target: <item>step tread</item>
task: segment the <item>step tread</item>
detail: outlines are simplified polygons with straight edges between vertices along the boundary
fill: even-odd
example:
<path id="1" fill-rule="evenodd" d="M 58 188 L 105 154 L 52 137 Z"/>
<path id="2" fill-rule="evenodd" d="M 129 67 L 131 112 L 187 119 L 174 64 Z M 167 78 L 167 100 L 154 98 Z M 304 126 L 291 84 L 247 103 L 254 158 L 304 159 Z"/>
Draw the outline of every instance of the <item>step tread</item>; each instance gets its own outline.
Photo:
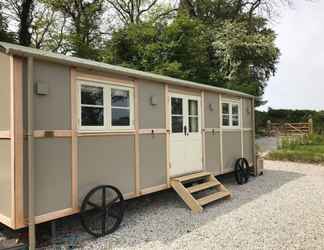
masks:
<path id="1" fill-rule="evenodd" d="M 230 193 L 227 191 L 222 191 L 220 192 L 216 192 L 212 194 L 206 196 L 199 199 L 198 200 L 199 204 L 202 206 L 207 204 L 213 201 L 217 201 L 216 200 L 230 196 Z"/>
<path id="2" fill-rule="evenodd" d="M 220 185 L 220 183 L 216 181 L 210 181 L 200 184 L 195 185 L 191 187 L 187 188 L 190 193 L 193 193 L 208 189 L 208 188 L 215 187 Z"/>
<path id="3" fill-rule="evenodd" d="M 200 173 L 196 173 L 192 174 L 179 177 L 174 178 L 174 180 L 175 180 L 182 182 L 192 180 L 199 178 L 205 177 L 211 175 L 209 172 L 198 172 Z"/>

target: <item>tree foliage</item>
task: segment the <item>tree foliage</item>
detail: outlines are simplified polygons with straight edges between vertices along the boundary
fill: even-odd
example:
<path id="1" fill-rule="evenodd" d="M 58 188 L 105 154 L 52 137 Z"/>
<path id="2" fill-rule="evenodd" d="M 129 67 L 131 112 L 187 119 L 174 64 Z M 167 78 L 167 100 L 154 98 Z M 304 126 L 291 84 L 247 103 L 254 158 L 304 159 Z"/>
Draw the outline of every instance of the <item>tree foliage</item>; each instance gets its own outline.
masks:
<path id="1" fill-rule="evenodd" d="M 284 2 L 288 0 L 181 0 L 177 3 L 159 0 L 5 0 L 4 12 L 12 23 L 17 24 L 18 29 L 14 30 L 19 43 L 25 45 L 105 62 L 162 74 L 179 78 L 242 91 L 258 97 L 257 106 L 263 103 L 262 97 L 268 80 L 276 71 L 276 66 L 280 53 L 274 43 L 276 36 L 273 30 L 269 29 L 268 20 L 273 17 L 279 2 Z M 4 40 L 8 38 L 7 26 L 3 22 L 0 15 L 0 39 Z"/>

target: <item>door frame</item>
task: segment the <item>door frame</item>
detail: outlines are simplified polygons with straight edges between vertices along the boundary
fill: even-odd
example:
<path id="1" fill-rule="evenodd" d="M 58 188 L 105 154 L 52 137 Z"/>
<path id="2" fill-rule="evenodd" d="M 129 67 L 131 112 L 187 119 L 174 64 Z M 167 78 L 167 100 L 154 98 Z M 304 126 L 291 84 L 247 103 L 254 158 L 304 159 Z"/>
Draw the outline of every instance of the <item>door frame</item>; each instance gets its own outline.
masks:
<path id="1" fill-rule="evenodd" d="M 203 121 L 204 117 L 204 103 L 203 92 L 200 92 L 198 96 L 197 93 L 181 93 L 169 91 L 167 95 L 168 102 L 167 109 L 166 114 L 167 112 L 167 122 L 169 129 L 168 138 L 169 136 L 168 143 L 168 147 L 170 151 L 169 156 L 169 162 L 168 166 L 171 168 L 171 154 L 172 132 L 172 103 L 171 98 L 173 97 L 177 98 L 181 98 L 185 100 L 196 100 L 198 103 L 198 125 L 200 137 L 201 159 L 201 169 L 199 170 L 189 171 L 182 174 L 176 175 L 171 175 L 171 169 L 169 171 L 169 179 L 174 177 L 193 173 L 200 172 L 205 170 L 205 148 L 204 144 L 205 142 L 204 126 L 205 122 Z M 189 131 L 189 111 L 187 107 L 187 112 L 183 111 L 184 121 L 183 125 L 187 125 L 187 131 Z M 184 122 L 187 121 L 187 124 Z"/>

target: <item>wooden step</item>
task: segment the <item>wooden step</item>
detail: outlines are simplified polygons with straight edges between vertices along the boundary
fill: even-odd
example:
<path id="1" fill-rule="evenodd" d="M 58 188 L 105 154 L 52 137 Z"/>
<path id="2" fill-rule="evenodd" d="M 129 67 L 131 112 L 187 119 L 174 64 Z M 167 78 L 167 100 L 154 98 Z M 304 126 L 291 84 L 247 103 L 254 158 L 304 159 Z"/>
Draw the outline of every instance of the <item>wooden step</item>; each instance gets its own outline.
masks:
<path id="1" fill-rule="evenodd" d="M 208 189 L 208 188 L 215 187 L 220 185 L 220 183 L 215 181 L 210 181 L 200 184 L 195 185 L 188 188 L 187 188 L 190 193 L 193 193 Z"/>
<path id="2" fill-rule="evenodd" d="M 182 182 L 183 182 L 196 179 L 209 176 L 212 175 L 208 172 L 198 172 L 200 173 L 196 173 L 184 176 L 174 178 L 174 180 L 176 180 Z"/>
<path id="3" fill-rule="evenodd" d="M 223 198 L 231 196 L 229 195 L 231 194 L 227 191 L 223 191 L 219 192 L 216 192 L 212 194 L 206 196 L 199 199 L 198 198 L 198 203 L 202 206 L 217 200 Z"/>

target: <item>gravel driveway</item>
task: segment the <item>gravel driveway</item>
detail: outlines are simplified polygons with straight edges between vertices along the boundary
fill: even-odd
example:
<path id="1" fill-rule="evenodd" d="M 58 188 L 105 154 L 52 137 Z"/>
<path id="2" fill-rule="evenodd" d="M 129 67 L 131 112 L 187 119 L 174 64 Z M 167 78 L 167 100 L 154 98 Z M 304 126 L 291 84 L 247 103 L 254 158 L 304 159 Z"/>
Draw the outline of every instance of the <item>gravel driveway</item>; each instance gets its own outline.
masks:
<path id="1" fill-rule="evenodd" d="M 248 184 L 241 186 L 235 185 L 233 177 L 228 177 L 222 180 L 234 196 L 230 200 L 219 201 L 207 206 L 201 214 L 193 215 L 173 191 L 165 191 L 133 200 L 128 202 L 126 215 L 120 229 L 114 234 L 98 239 L 93 239 L 83 232 L 79 225 L 77 218 L 60 220 L 58 226 L 58 243 L 63 242 L 71 244 L 81 249 L 219 249 L 324 249 L 324 167 L 314 165 L 266 161 L 264 175 L 257 178 L 252 178 Z"/>

